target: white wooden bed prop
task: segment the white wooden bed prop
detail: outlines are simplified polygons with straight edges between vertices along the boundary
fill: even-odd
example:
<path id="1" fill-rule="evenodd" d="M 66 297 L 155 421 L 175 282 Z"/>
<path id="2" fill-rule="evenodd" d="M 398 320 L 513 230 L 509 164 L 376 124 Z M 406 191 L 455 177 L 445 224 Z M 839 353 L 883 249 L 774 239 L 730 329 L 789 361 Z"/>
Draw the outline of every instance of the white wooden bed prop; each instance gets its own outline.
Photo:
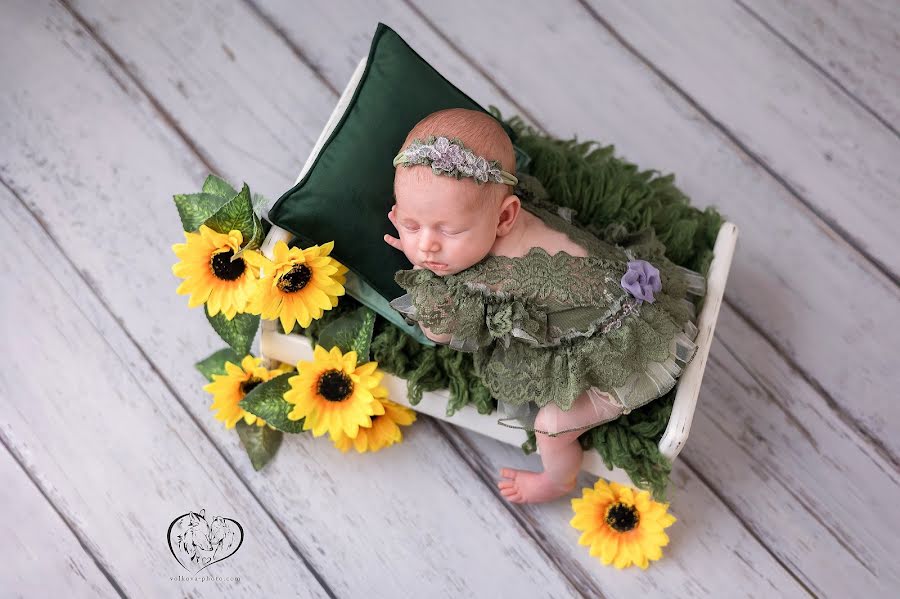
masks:
<path id="1" fill-rule="evenodd" d="M 659 444 L 660 452 L 672 461 L 679 454 L 688 437 L 713 336 L 738 235 L 738 228 L 734 223 L 725 222 L 719 231 L 714 247 L 714 255 L 707 277 L 707 292 L 698 320 L 697 353 L 678 380 L 675 400 L 670 419 Z M 390 399 L 430 416 L 519 447 L 526 439 L 523 431 L 497 425 L 498 414 L 482 415 L 472 406 L 465 406 L 450 417 L 446 417 L 446 406 L 450 398 L 449 390 L 426 392 L 418 405 L 413 406 L 407 401 L 407 380 L 385 373 L 382 385 L 388 390 Z M 276 320 L 261 320 L 260 355 L 265 360 L 278 360 L 289 364 L 313 360 L 313 349 L 308 338 L 298 334 L 285 334 L 278 332 Z M 365 70 L 365 57 L 358 65 L 298 177 L 297 183 L 304 177 L 342 116 Z M 627 474 L 621 468 L 607 469 L 596 450 L 585 451 L 582 469 L 606 479 L 634 486 Z M 279 241 L 291 242 L 293 234 L 273 224 L 260 250 L 271 259 L 275 244 Z"/>

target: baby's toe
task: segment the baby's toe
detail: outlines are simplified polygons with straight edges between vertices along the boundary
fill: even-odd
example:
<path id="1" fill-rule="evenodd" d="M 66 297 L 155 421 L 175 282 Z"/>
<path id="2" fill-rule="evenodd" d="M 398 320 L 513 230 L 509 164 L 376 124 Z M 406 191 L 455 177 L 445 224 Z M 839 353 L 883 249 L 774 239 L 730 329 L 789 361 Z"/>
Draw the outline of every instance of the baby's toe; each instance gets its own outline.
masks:
<path id="1" fill-rule="evenodd" d="M 500 473 L 504 478 L 515 479 L 517 472 L 516 470 L 507 468 L 503 468 Z"/>

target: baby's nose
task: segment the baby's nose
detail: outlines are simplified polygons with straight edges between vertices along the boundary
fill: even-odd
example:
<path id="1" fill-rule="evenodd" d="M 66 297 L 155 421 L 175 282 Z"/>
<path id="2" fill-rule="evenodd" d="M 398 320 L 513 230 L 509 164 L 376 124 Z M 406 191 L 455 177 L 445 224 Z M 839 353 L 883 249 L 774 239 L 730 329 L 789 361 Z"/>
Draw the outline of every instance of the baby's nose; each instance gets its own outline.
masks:
<path id="1" fill-rule="evenodd" d="M 420 236 L 419 245 L 420 250 L 424 252 L 428 252 L 437 251 L 439 248 L 437 241 L 433 235 L 424 231 Z"/>

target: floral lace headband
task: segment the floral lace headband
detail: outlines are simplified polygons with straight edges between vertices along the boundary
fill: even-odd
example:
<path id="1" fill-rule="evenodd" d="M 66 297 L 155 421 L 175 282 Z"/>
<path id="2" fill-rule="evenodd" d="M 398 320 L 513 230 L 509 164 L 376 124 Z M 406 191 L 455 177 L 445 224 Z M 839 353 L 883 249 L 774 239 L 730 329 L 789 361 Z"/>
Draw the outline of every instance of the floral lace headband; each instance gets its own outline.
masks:
<path id="1" fill-rule="evenodd" d="M 393 166 L 431 165 L 433 174 L 451 176 L 456 178 L 471 177 L 480 185 L 490 181 L 515 186 L 518 182 L 517 177 L 501 169 L 499 160 L 490 161 L 466 148 L 458 138 L 449 139 L 443 136 L 430 136 L 426 140 L 416 139 L 393 159 Z"/>

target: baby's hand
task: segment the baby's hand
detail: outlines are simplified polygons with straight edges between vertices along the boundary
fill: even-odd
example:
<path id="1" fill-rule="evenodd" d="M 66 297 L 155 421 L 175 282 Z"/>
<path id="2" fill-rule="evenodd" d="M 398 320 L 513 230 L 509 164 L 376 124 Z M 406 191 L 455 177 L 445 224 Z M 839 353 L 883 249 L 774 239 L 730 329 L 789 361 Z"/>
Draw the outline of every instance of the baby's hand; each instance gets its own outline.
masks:
<path id="1" fill-rule="evenodd" d="M 403 251 L 403 249 L 399 238 L 392 236 L 386 233 L 383 238 L 386 243 L 387 243 L 396 249 Z M 394 214 L 395 204 L 388 213 L 388 217 L 390 221 L 398 231 L 397 226 Z"/>

